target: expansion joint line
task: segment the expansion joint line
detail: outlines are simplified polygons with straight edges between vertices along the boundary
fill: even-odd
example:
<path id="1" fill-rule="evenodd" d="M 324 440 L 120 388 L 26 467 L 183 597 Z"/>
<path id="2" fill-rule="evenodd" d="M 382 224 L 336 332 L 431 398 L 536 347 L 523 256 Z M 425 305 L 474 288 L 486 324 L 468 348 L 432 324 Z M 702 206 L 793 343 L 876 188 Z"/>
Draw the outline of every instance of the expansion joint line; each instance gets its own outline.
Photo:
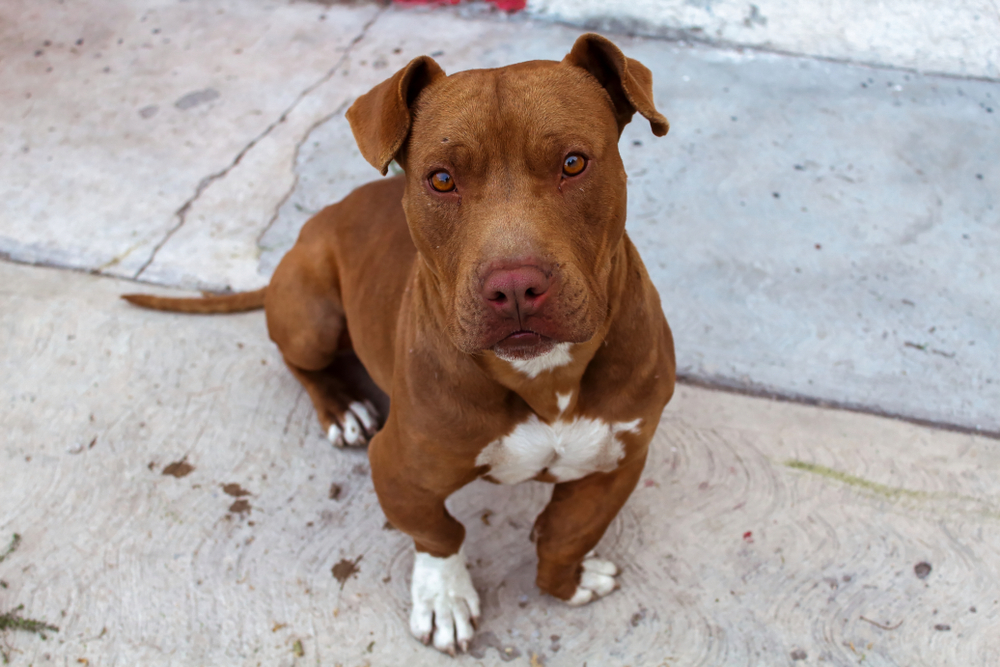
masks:
<path id="1" fill-rule="evenodd" d="M 185 223 L 188 212 L 203 193 L 212 183 L 224 177 L 237 166 L 251 149 L 270 134 L 275 128 L 282 124 L 301 102 L 309 95 L 335 75 L 346 61 L 355 46 L 365 38 L 370 29 L 386 10 L 383 6 L 363 27 L 359 34 L 348 44 L 338 61 L 321 77 L 302 91 L 274 122 L 269 125 L 240 150 L 231 162 L 223 169 L 201 179 L 194 193 L 175 213 L 176 223 L 154 247 L 149 257 L 132 277 L 133 280 L 138 279 L 152 263 L 160 250 Z"/>

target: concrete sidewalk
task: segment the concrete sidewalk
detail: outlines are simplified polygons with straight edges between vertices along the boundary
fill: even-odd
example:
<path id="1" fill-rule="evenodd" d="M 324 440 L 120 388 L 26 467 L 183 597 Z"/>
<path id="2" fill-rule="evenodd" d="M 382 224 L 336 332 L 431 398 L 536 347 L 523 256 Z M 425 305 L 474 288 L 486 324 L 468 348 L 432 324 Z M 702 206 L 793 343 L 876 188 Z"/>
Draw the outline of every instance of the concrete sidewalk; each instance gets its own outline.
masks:
<path id="1" fill-rule="evenodd" d="M 837 405 L 965 430 L 956 434 L 869 416 L 683 387 L 666 414 L 646 480 L 601 547 L 627 565 L 621 591 L 599 605 L 569 612 L 533 592 L 527 529 L 548 493 L 544 486 L 471 487 L 454 506 L 473 536 L 474 577 L 490 610 L 470 664 L 801 664 L 865 664 L 992 665 L 1000 662 L 996 524 L 1000 515 L 1000 302 L 1000 93 L 991 32 L 965 50 L 933 49 L 937 41 L 890 40 L 856 15 L 844 16 L 796 47 L 794 2 L 760 2 L 756 22 L 740 23 L 745 7 L 722 2 L 666 3 L 657 24 L 624 22 L 643 2 L 611 17 L 651 34 L 696 37 L 692 27 L 711 26 L 721 44 L 608 34 L 653 71 L 656 103 L 673 124 L 669 136 L 656 140 L 640 120 L 627 128 L 620 147 L 630 179 L 628 231 L 642 252 L 675 333 L 680 370 L 691 383 Z M 0 566 L 0 614 L 14 606 L 61 627 L 48 641 L 7 632 L 14 664 L 294 664 L 450 664 L 409 641 L 405 628 L 408 546 L 383 526 L 361 453 L 332 451 L 320 438 L 307 398 L 280 365 L 258 314 L 202 320 L 142 312 L 115 300 L 138 280 L 160 288 L 248 289 L 262 285 L 309 215 L 378 175 L 359 155 L 343 115 L 352 100 L 420 54 L 432 54 L 448 72 L 563 56 L 581 31 L 550 20 L 602 25 L 597 3 L 532 2 L 526 15 L 507 16 L 477 5 L 431 10 L 322 2 L 95 0 L 58 5 L 12 0 L 0 7 L 0 257 L 1 370 L 0 553 L 15 531 L 23 542 Z M 908 26 L 951 23 L 914 13 Z M 861 60 L 910 68 L 870 67 L 830 59 Z M 926 560 L 933 570 L 919 579 L 913 566 Z"/>
<path id="2" fill-rule="evenodd" d="M 1000 303 L 1000 273 L 993 248 L 1000 244 L 1000 84 L 914 74 L 753 52 L 742 53 L 661 40 L 615 37 L 625 51 L 653 69 L 656 101 L 674 126 L 667 138 L 656 140 L 640 122 L 628 127 L 621 146 L 630 178 L 629 231 L 643 252 L 677 337 L 681 373 L 696 381 L 812 400 L 988 432 L 1000 432 Z M 92 1 L 37 10 L 33 4 L 8 3 L 0 41 L 8 55 L 0 72 L 2 147 L 0 166 L 0 252 L 15 261 L 72 267 L 183 288 L 246 289 L 262 285 L 308 215 L 378 175 L 361 159 L 342 114 L 352 100 L 418 54 L 434 54 L 447 71 L 495 66 L 532 58 L 562 58 L 579 30 L 492 13 L 434 10 L 234 2 L 174 3 Z"/>
<path id="3" fill-rule="evenodd" d="M 0 551 L 17 532 L 21 545 L 0 564 L 0 614 L 23 603 L 23 615 L 59 626 L 46 641 L 22 632 L 0 637 L 15 665 L 329 665 L 333 666 L 518 665 L 952 665 L 992 667 L 1000 662 L 1000 477 L 1000 446 L 992 439 L 923 428 L 893 420 L 681 386 L 666 412 L 641 483 L 597 550 L 622 565 L 621 590 L 592 605 L 574 609 L 536 592 L 534 549 L 527 536 L 552 487 L 534 482 L 512 487 L 475 482 L 451 499 L 450 508 L 468 529 L 466 549 L 485 613 L 471 654 L 453 660 L 419 644 L 407 633 L 411 540 L 387 527 L 370 481 L 365 451 L 334 450 L 324 438 L 308 399 L 266 339 L 262 314 L 197 317 L 142 311 L 116 299 L 128 282 L 64 271 L 0 264 L 1 411 Z"/>

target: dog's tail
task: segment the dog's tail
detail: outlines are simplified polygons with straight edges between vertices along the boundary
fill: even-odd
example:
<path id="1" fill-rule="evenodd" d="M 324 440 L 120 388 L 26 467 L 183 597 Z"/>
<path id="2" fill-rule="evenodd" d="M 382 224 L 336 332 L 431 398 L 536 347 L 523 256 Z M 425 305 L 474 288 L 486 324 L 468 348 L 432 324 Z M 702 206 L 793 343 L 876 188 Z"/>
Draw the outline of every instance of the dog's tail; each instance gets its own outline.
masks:
<path id="1" fill-rule="evenodd" d="M 162 297 L 146 294 L 123 294 L 121 298 L 136 306 L 157 310 L 174 312 L 204 314 L 214 314 L 244 312 L 263 308 L 266 288 L 262 288 L 254 291 L 223 295 L 214 295 L 201 298 L 184 298 Z"/>

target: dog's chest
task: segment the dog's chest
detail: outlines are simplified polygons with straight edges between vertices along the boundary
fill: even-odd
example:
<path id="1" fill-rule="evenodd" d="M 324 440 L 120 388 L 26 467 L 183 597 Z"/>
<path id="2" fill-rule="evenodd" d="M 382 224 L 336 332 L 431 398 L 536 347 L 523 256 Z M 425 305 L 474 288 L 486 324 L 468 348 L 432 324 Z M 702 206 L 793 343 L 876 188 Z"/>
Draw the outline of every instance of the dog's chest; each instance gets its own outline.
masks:
<path id="1" fill-rule="evenodd" d="M 614 469 L 624 453 L 624 446 L 619 437 L 622 432 L 637 432 L 641 419 L 628 422 L 608 422 L 598 418 L 580 417 L 556 421 L 548 425 L 533 414 L 527 420 L 517 425 L 511 433 L 487 445 L 477 457 L 476 464 L 490 467 L 489 476 L 502 483 L 513 484 L 528 480 L 545 471 L 560 482 L 578 479 L 594 472 L 608 472 Z"/>

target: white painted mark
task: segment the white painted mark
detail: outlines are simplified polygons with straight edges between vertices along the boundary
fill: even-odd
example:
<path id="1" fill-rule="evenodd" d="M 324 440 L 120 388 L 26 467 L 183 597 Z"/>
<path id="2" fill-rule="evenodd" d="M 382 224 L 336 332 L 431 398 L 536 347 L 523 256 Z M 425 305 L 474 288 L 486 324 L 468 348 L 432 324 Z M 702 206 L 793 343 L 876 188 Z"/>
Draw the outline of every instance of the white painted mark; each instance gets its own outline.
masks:
<path id="1" fill-rule="evenodd" d="M 557 343 L 554 348 L 548 352 L 531 359 L 523 360 L 516 359 L 512 360 L 507 360 L 516 370 L 532 379 L 544 372 L 566 365 L 572 361 L 570 350 L 572 343 Z"/>
<path id="2" fill-rule="evenodd" d="M 412 609 L 410 619 L 410 628 L 413 635 L 426 644 L 432 642 L 438 650 L 454 654 L 456 647 L 466 652 L 474 634 L 473 624 L 480 616 L 480 601 L 465 564 L 464 549 L 453 555 L 445 558 L 438 558 L 425 553 L 416 553 L 411 586 Z"/>
<path id="3" fill-rule="evenodd" d="M 568 481 L 580 478 L 594 472 L 608 472 L 614 469 L 624 453 L 624 445 L 617 436 L 624 432 L 637 433 L 642 420 L 636 419 L 629 422 L 609 423 L 599 419 L 579 417 L 570 421 L 559 421 L 549 424 L 543 422 L 533 413 L 527 420 L 517 425 L 511 433 L 488 445 L 477 455 L 476 464 L 490 467 L 489 475 L 501 483 L 515 484 L 532 478 L 545 469 L 559 481 Z"/>

